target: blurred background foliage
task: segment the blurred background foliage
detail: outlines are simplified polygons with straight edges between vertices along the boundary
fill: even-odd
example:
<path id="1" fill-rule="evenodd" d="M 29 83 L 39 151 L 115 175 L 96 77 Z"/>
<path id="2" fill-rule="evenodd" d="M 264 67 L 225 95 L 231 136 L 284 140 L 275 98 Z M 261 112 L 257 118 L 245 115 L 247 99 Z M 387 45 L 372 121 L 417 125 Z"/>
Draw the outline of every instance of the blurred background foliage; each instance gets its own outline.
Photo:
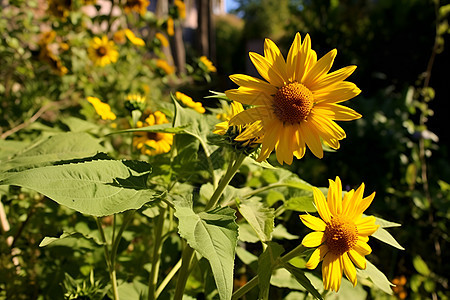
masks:
<path id="1" fill-rule="evenodd" d="M 238 8 L 231 14 L 214 16 L 210 32 L 196 31 L 194 39 L 182 45 L 179 38 L 182 23 L 178 12 L 172 9 L 171 17 L 175 18 L 175 34 L 170 36 L 169 16 L 156 13 L 127 14 L 116 17 L 108 13 L 90 17 L 80 11 L 85 1 L 68 1 L 73 4 L 67 15 L 57 16 L 45 13 L 39 1 L 10 0 L 7 6 L 2 3 L 0 23 L 0 123 L 2 139 L 11 138 L 17 141 L 32 140 L 43 131 L 49 131 L 68 114 L 95 121 L 95 112 L 85 100 L 86 96 L 95 96 L 109 103 L 118 117 L 127 115 L 122 105 L 128 94 L 139 93 L 155 100 L 169 99 L 168 94 L 178 89 L 209 107 L 216 107 L 212 101 L 203 99 L 212 90 L 223 91 L 234 86 L 227 76 L 235 73 L 256 74 L 248 59 L 248 51 L 262 52 L 263 39 L 269 37 L 279 44 L 285 56 L 296 32 L 311 34 L 313 49 L 321 56 L 333 48 L 339 49 L 333 70 L 353 63 L 359 67 L 349 80 L 355 82 L 364 92 L 354 100 L 346 104 L 362 114 L 363 118 L 350 124 L 340 123 L 349 137 L 341 143 L 340 151 L 327 153 L 321 161 L 309 154 L 289 167 L 299 177 L 316 186 L 327 186 L 326 179 L 338 175 L 349 190 L 365 181 L 367 191 L 376 191 L 377 195 L 369 213 L 403 224 L 391 232 L 406 250 L 401 252 L 370 242 L 374 252 L 368 257 L 396 284 L 395 297 L 402 299 L 446 299 L 450 297 L 448 278 L 450 267 L 446 251 L 449 246 L 450 180 L 448 115 L 450 91 L 449 86 L 449 25 L 450 5 L 448 0 L 238 0 Z M 93 221 L 46 201 L 38 194 L 11 189 L 2 191 L 2 201 L 8 205 L 8 215 L 16 216 L 10 222 L 14 237 L 22 236 L 14 246 L 21 249 L 21 264 L 30 268 L 17 273 L 9 255 L 1 255 L 0 283 L 11 282 L 16 293 L 8 299 L 37 299 L 39 293 L 60 298 L 62 290 L 73 298 L 84 296 L 74 287 L 86 285 L 82 292 L 89 292 L 92 286 L 93 299 L 104 297 L 106 287 L 93 278 L 103 269 L 102 252 L 92 242 L 73 240 L 73 249 L 57 244 L 46 250 L 36 250 L 43 236 L 56 236 L 60 230 L 54 226 L 73 228 L 80 222 L 89 228 L 95 228 Z M 106 23 L 108 27 L 117 19 L 122 28 L 130 28 L 147 43 L 143 49 L 129 42 L 120 45 L 120 57 L 116 63 L 98 69 L 90 62 L 86 51 L 92 38 L 100 34 L 87 25 Z M 132 275 L 146 277 L 132 266 L 141 266 L 147 249 L 132 249 L 133 232 L 145 231 L 144 220 L 137 219 L 120 247 L 123 252 L 133 251 L 133 255 L 120 261 Z M 55 30 L 56 55 L 43 58 L 38 38 L 48 30 Z M 284 224 L 290 233 L 302 236 L 306 231 L 298 230 L 298 219 L 287 215 L 276 221 Z M 202 55 L 209 56 L 217 68 L 217 74 L 211 74 L 198 58 Z M 157 66 L 157 59 L 164 59 L 177 67 L 176 73 L 170 74 Z M 164 33 L 171 45 L 166 50 L 155 37 L 156 32 Z M 214 46 L 207 49 L 198 46 L 200 37 L 206 35 Z M 232 182 L 237 188 L 250 184 L 242 174 Z M 389 297 L 376 290 L 368 290 L 368 298 L 382 299 Z M 174 251 L 177 242 L 170 239 L 164 244 L 164 251 Z M 1 253 L 9 253 L 11 247 L 1 235 Z M 120 137 L 112 141 L 109 149 L 120 148 Z M 152 111 L 168 107 L 163 104 L 152 107 Z M 174 261 L 163 261 L 164 267 L 172 266 Z M 210 6 L 212 1 L 197 1 Z M 119 129 L 128 126 L 117 122 Z M 267 183 L 262 175 L 260 185 Z"/>

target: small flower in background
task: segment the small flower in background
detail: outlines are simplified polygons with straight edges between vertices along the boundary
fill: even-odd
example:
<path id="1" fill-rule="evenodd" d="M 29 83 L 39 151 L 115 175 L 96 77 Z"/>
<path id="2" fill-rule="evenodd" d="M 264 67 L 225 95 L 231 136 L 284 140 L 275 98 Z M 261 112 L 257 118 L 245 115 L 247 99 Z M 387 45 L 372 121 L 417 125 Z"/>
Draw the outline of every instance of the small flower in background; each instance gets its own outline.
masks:
<path id="1" fill-rule="evenodd" d="M 201 56 L 199 59 L 199 61 L 203 64 L 207 71 L 212 72 L 216 72 L 217 70 L 216 68 L 210 60 L 205 56 Z"/>
<path id="2" fill-rule="evenodd" d="M 64 20 L 68 17 L 72 8 L 72 1 L 70 0 L 49 0 L 47 1 L 48 5 L 48 11 L 54 16 L 60 18 Z"/>
<path id="3" fill-rule="evenodd" d="M 45 32 L 41 33 L 40 37 L 39 38 L 38 44 L 41 46 L 43 46 L 47 45 L 51 43 L 55 40 L 56 36 L 56 32 L 53 30 L 52 30 Z"/>
<path id="4" fill-rule="evenodd" d="M 146 97 L 139 94 L 128 94 L 125 103 L 125 108 L 129 110 L 130 111 L 137 110 L 141 111 L 141 112 L 145 110 L 146 106 Z"/>
<path id="5" fill-rule="evenodd" d="M 170 65 L 169 65 L 167 61 L 161 59 L 157 59 L 156 63 L 156 67 L 162 70 L 165 74 L 169 75 L 174 73 L 176 68 Z"/>
<path id="6" fill-rule="evenodd" d="M 125 13 L 129 14 L 133 12 L 133 11 L 143 15 L 146 13 L 147 9 L 147 8 L 150 4 L 150 1 L 146 0 L 126 0 L 126 1 L 123 7 L 125 12 Z"/>
<path id="7" fill-rule="evenodd" d="M 350 66 L 328 73 L 338 52 L 334 49 L 318 60 L 315 51 L 311 49 L 311 42 L 308 34 L 301 44 L 301 34 L 297 33 L 285 61 L 278 47 L 271 40 L 266 39 L 264 46 L 264 56 L 251 52 L 250 57 L 258 72 L 266 81 L 249 76 L 240 74 L 231 75 L 230 79 L 237 84 L 239 88 L 226 91 L 227 97 L 243 104 L 257 106 L 246 110 L 234 117 L 230 122 L 236 125 L 248 124 L 258 120 L 262 121 L 265 133 L 262 142 L 261 152 L 257 160 L 262 161 L 268 158 L 271 152 L 275 149 L 278 162 L 291 164 L 294 156 L 299 159 L 304 156 L 307 146 L 317 158 L 323 158 L 323 151 L 321 140 L 327 145 L 334 149 L 340 148 L 339 141 L 346 137 L 345 131 L 334 121 L 348 121 L 357 119 L 362 116 L 351 109 L 339 104 L 358 95 L 361 91 L 354 83 L 343 81 L 354 72 L 357 66 Z"/>
<path id="8" fill-rule="evenodd" d="M 95 65 L 103 67 L 104 66 L 111 63 L 115 63 L 117 61 L 119 54 L 113 41 L 109 41 L 107 37 L 103 36 L 102 38 L 96 37 L 92 40 L 89 48 L 88 49 L 88 54 L 89 58 L 93 61 Z"/>
<path id="9" fill-rule="evenodd" d="M 305 247 L 317 247 L 306 264 L 307 269 L 315 269 L 322 260 L 322 273 L 324 288 L 328 290 L 331 289 L 337 292 L 340 287 L 343 271 L 349 280 L 355 287 L 357 282 L 355 265 L 361 269 L 366 269 L 365 255 L 370 254 L 372 250 L 368 244 L 369 236 L 376 232 L 379 226 L 375 224 L 376 219 L 372 216 L 363 217 L 363 213 L 370 205 L 374 198 L 375 192 L 363 199 L 364 187 L 364 182 L 358 189 L 347 192 L 342 200 L 342 187 L 340 178 L 336 177 L 335 181 L 329 180 L 329 187 L 327 200 L 318 188 L 313 187 L 314 201 L 319 214 L 320 218 L 309 215 L 300 215 L 303 224 L 316 231 L 305 236 L 302 243 Z"/>
<path id="10" fill-rule="evenodd" d="M 152 132 L 136 132 L 133 141 L 133 146 L 140 150 L 142 154 L 150 155 L 151 156 L 155 155 L 169 152 L 173 141 L 173 134 L 168 133 Z M 137 127 L 140 128 L 160 124 L 169 123 L 165 115 L 161 111 L 157 111 L 151 114 L 145 119 L 145 123 L 141 121 L 137 122 Z"/>
<path id="11" fill-rule="evenodd" d="M 174 3 L 175 7 L 176 6 L 178 14 L 178 16 L 180 19 L 184 19 L 186 16 L 186 8 L 185 3 L 181 0 L 175 0 Z"/>
<path id="12" fill-rule="evenodd" d="M 132 43 L 135 45 L 140 46 L 145 46 L 145 43 L 143 39 L 137 37 L 130 29 L 124 29 L 124 32 L 126 36 L 130 41 Z"/>
<path id="13" fill-rule="evenodd" d="M 177 91 L 175 94 L 175 97 L 188 107 L 192 108 L 196 111 L 202 114 L 205 113 L 205 108 L 203 107 L 201 102 L 197 102 L 193 101 L 193 99 L 185 94 Z"/>
<path id="14" fill-rule="evenodd" d="M 111 111 L 111 107 L 106 103 L 101 102 L 101 100 L 95 97 L 87 97 L 88 102 L 90 102 L 94 107 L 94 108 L 99 116 L 104 120 L 114 120 L 116 119 L 116 115 Z"/>
<path id="15" fill-rule="evenodd" d="M 161 33 L 159 33 L 159 32 L 155 34 L 155 38 L 161 46 L 166 47 L 170 46 L 169 45 L 169 42 L 167 38 Z"/>
<path id="16" fill-rule="evenodd" d="M 408 294 L 405 287 L 407 280 L 405 276 L 404 275 L 400 275 L 402 276 L 397 277 L 392 280 L 392 282 L 395 286 L 392 287 L 392 289 L 399 299 L 406 299 L 406 298 Z"/>
<path id="17" fill-rule="evenodd" d="M 218 115 L 217 118 L 225 121 L 216 124 L 213 133 L 221 135 L 229 135 L 230 140 L 231 144 L 235 144 L 241 147 L 245 147 L 249 145 L 255 146 L 259 145 L 261 141 L 262 131 L 262 127 L 260 121 L 250 124 L 234 126 L 230 125 L 229 120 L 234 116 L 245 110 L 240 102 L 233 101 L 229 107 L 225 107 L 225 113 Z"/>
<path id="18" fill-rule="evenodd" d="M 57 75 L 62 76 L 68 73 L 68 69 L 64 66 L 61 60 L 58 56 L 58 52 L 68 50 L 68 44 L 64 43 L 54 43 L 56 36 L 56 32 L 52 30 L 47 32 L 42 33 L 39 39 L 38 44 L 40 46 L 39 57 L 42 60 L 46 62 L 50 65 L 52 69 Z M 64 47 L 66 44 L 67 48 Z"/>
<path id="19" fill-rule="evenodd" d="M 170 17 L 167 19 L 166 26 L 167 33 L 169 36 L 173 36 L 174 34 L 174 21 L 172 17 Z"/>
<path id="20" fill-rule="evenodd" d="M 118 44 L 124 44 L 126 42 L 126 38 L 125 31 L 123 30 L 117 30 L 113 35 L 113 41 Z"/>

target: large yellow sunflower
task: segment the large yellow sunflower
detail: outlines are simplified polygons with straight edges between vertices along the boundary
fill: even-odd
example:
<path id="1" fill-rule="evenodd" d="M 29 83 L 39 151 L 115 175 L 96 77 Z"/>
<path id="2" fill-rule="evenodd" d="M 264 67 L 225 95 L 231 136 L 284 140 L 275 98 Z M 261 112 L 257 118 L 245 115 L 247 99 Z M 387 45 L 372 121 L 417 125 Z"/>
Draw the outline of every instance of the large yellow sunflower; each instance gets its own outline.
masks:
<path id="1" fill-rule="evenodd" d="M 375 192 L 363 199 L 364 185 L 363 183 L 356 191 L 352 190 L 345 194 L 343 201 L 342 198 L 342 188 L 340 179 L 336 176 L 336 181 L 329 180 L 330 185 L 326 199 L 321 191 L 313 186 L 314 201 L 321 219 L 310 215 L 301 215 L 300 218 L 305 225 L 316 231 L 306 235 L 302 242 L 305 247 L 317 247 L 306 264 L 307 268 L 312 269 L 316 268 L 319 262 L 323 260 L 322 267 L 322 273 L 324 288 L 338 291 L 340 287 L 343 272 L 355 287 L 357 282 L 355 265 L 361 269 L 366 269 L 366 264 L 365 255 L 370 254 L 372 250 L 368 244 L 369 236 L 376 232 L 379 226 L 375 224 L 376 219 L 372 216 L 364 217 L 362 214 L 370 205 L 374 198 Z"/>
<path id="2" fill-rule="evenodd" d="M 142 154 L 151 155 L 151 156 L 163 153 L 169 152 L 173 141 L 173 134 L 168 133 L 150 132 L 136 132 L 133 140 L 133 144 L 136 148 L 140 150 Z M 169 123 L 164 113 L 157 111 L 148 116 L 145 120 L 145 122 L 140 121 L 136 124 L 138 128 L 154 125 L 160 124 Z"/>
<path id="3" fill-rule="evenodd" d="M 231 75 L 230 79 L 237 84 L 239 88 L 226 91 L 226 95 L 231 99 L 247 105 L 254 105 L 255 107 L 248 109 L 234 117 L 230 123 L 237 125 L 249 123 L 261 120 L 265 131 L 260 155 L 258 161 L 266 160 L 275 148 L 277 159 L 281 164 L 286 163 L 291 164 L 294 156 L 300 159 L 304 156 L 307 145 L 315 156 L 322 158 L 323 154 L 321 140 L 332 148 L 339 149 L 339 140 L 346 137 L 344 130 L 333 121 L 347 121 L 357 119 L 361 117 L 357 112 L 338 103 L 345 101 L 358 95 L 361 91 L 354 83 L 343 81 L 354 72 L 356 66 L 348 66 L 328 74 L 337 53 L 336 49 L 331 51 L 318 60 L 315 51 L 311 49 L 311 42 L 308 34 L 302 42 L 298 32 L 285 60 L 276 44 L 269 39 L 265 39 L 264 56 L 251 52 L 249 56 L 259 73 L 266 81 L 249 76 L 240 74 Z"/>
<path id="4" fill-rule="evenodd" d="M 113 41 L 109 41 L 107 37 L 103 36 L 102 38 L 96 37 L 92 40 L 89 48 L 88 49 L 88 55 L 90 59 L 94 62 L 94 64 L 102 67 L 108 64 L 116 62 L 118 58 L 119 54 Z"/>

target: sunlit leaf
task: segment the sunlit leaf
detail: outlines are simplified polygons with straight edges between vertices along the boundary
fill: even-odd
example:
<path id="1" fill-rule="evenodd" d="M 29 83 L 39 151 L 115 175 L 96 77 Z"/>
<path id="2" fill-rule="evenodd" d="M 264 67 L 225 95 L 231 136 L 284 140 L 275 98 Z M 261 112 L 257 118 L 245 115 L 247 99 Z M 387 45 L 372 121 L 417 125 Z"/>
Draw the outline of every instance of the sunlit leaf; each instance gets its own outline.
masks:
<path id="1" fill-rule="evenodd" d="M 258 283 L 260 292 L 259 299 L 268 299 L 270 283 L 270 279 L 272 275 L 273 270 L 276 265 L 276 263 L 280 256 L 284 252 L 284 248 L 280 245 L 273 242 L 269 242 L 264 252 L 259 256 L 258 263 L 258 268 L 257 272 L 258 276 Z"/>
<path id="2" fill-rule="evenodd" d="M 242 215 L 247 221 L 253 229 L 257 235 L 260 240 L 264 242 L 270 241 L 272 237 L 272 233 L 274 226 L 274 209 L 265 207 L 261 202 L 255 199 L 248 199 L 241 202 L 237 202 L 239 211 Z"/>
<path id="3" fill-rule="evenodd" d="M 379 270 L 369 261 L 367 259 L 367 265 L 365 270 L 362 270 L 357 268 L 357 273 L 358 275 L 363 277 L 364 278 L 369 278 L 374 284 L 377 287 L 381 290 L 388 294 L 392 295 L 392 291 L 391 286 L 393 286 L 393 284 L 389 282 L 389 281 L 385 275 Z"/>

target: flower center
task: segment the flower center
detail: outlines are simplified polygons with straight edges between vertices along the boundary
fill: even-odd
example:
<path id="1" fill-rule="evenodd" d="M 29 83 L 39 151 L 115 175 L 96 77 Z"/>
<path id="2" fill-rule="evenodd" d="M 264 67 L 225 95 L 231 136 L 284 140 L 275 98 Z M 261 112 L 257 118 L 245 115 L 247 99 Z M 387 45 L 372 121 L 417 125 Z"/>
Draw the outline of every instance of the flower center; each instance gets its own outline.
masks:
<path id="1" fill-rule="evenodd" d="M 96 52 L 100 57 L 105 56 L 107 51 L 105 47 L 104 46 L 100 46 L 96 51 Z"/>
<path id="2" fill-rule="evenodd" d="M 273 105 L 274 111 L 279 120 L 285 123 L 293 124 L 298 123 L 306 119 L 311 110 L 313 106 L 314 101 L 312 92 L 306 87 L 302 84 L 297 82 L 293 82 L 278 89 L 278 90 L 274 97 L 274 103 Z"/>
<path id="3" fill-rule="evenodd" d="M 355 246 L 358 239 L 357 233 L 357 229 L 356 225 L 352 222 L 340 216 L 332 217 L 331 222 L 327 223 L 325 231 L 326 243 L 330 251 L 336 255 L 341 255 L 346 252 L 350 250 Z"/>
<path id="4" fill-rule="evenodd" d="M 158 141 L 162 139 L 162 138 L 161 134 L 160 134 L 156 132 L 147 132 L 147 139 L 152 140 Z"/>

